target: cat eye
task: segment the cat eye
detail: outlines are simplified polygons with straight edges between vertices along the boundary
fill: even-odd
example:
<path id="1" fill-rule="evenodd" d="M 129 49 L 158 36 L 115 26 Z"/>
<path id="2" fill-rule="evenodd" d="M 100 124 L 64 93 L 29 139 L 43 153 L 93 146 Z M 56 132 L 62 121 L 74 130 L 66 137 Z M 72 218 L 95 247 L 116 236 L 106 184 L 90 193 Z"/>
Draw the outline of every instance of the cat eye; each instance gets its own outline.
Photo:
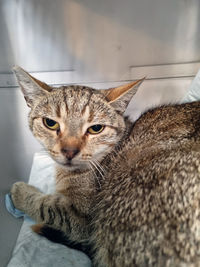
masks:
<path id="1" fill-rule="evenodd" d="M 43 118 L 43 123 L 48 129 L 53 130 L 59 130 L 60 127 L 58 122 L 55 121 L 48 118 Z"/>
<path id="2" fill-rule="evenodd" d="M 98 124 L 96 125 L 94 125 L 88 128 L 87 132 L 91 134 L 97 134 L 103 131 L 105 127 L 105 126 Z"/>

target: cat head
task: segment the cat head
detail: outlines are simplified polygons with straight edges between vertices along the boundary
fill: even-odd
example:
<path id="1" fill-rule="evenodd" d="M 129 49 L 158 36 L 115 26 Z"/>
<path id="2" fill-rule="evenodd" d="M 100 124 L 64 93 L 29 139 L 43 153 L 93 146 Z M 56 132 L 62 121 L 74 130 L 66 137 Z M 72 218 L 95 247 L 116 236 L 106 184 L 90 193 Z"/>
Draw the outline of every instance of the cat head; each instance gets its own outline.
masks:
<path id="1" fill-rule="evenodd" d="M 34 135 L 46 149 L 55 161 L 70 170 L 89 168 L 91 164 L 95 164 L 95 162 L 100 161 L 113 149 L 123 136 L 126 129 L 123 113 L 132 97 L 136 92 L 138 87 L 143 80 L 139 80 L 119 87 L 105 90 L 98 90 L 88 87 L 76 85 L 64 86 L 58 88 L 52 87 L 38 80 L 25 71 L 21 68 L 17 66 L 14 70 L 28 106 L 32 109 L 29 114 L 29 126 Z"/>

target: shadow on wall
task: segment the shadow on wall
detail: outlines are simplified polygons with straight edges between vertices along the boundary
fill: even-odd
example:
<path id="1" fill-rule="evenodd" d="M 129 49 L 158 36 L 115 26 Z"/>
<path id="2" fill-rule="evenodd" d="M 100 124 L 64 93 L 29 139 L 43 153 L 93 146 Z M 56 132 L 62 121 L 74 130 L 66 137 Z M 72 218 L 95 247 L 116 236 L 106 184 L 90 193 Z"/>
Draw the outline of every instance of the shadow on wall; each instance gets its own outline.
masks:
<path id="1" fill-rule="evenodd" d="M 20 91 L 18 88 L 0 88 L 0 168 L 1 171 L 0 176 L 0 212 L 1 216 L 0 229 L 0 244 L 1 248 L 0 252 L 1 266 L 7 266 L 10 257 L 21 225 L 21 220 L 17 220 L 9 214 L 5 208 L 4 200 L 5 194 L 9 192 L 12 184 L 19 180 L 28 180 L 30 170 L 32 161 L 32 154 L 39 147 L 32 137 L 28 129 L 27 120 L 26 116 L 27 112 L 26 104 Z M 13 49 L 15 45 L 12 41 L 12 37 L 9 32 L 7 22 L 5 19 L 4 5 L 5 1 L 0 0 L 0 60 L 0 72 L 5 73 L 10 72 L 12 67 L 16 61 Z"/>
<path id="2" fill-rule="evenodd" d="M 18 130 L 17 119 L 16 93 L 16 89 L 6 88 L 0 88 L 0 144 L 1 150 L 0 157 L 0 161 L 1 177 L 0 181 L 1 185 L 1 191 L 3 186 L 5 191 L 9 185 L 9 180 L 11 176 L 13 180 L 16 175 L 18 167 L 16 163 L 16 159 L 15 148 L 18 141 L 16 138 Z M 1 28 L 0 41 L 1 47 L 0 51 L 0 55 L 2 59 L 1 63 L 1 69 L 11 67 L 15 59 L 14 58 L 7 27 L 6 23 L 4 19 L 4 16 L 2 8 L 0 8 L 0 22 Z M 10 184 L 13 182 L 11 179 Z"/>
<path id="3" fill-rule="evenodd" d="M 9 191 L 11 186 L 19 177 L 20 171 L 19 172 L 18 160 L 19 152 L 16 148 L 19 142 L 18 133 L 18 125 L 16 99 L 16 90 L 7 88 L 0 88 L 0 157 L 0 168 L 1 172 L 0 177 L 0 212 L 1 216 L 0 231 L 0 243 L 1 248 L 0 252 L 1 266 L 7 266 L 13 248 L 19 231 L 21 222 L 18 219 L 18 221 L 9 215 L 5 208 L 4 202 L 4 198 L 5 194 Z M 6 69 L 13 64 L 14 60 L 9 37 L 6 24 L 4 19 L 4 15 L 2 11 L 2 5 L 0 5 L 0 26 L 1 30 L 0 39 L 0 45 L 1 71 L 5 66 L 5 70 Z"/>

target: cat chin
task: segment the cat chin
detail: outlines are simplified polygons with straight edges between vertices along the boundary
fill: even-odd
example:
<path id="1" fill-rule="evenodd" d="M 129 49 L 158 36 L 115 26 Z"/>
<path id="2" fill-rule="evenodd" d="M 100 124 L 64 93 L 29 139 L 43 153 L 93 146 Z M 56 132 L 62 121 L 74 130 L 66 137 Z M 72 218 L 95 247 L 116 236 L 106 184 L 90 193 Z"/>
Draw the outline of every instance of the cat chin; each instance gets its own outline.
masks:
<path id="1" fill-rule="evenodd" d="M 64 169 L 70 171 L 82 170 L 86 170 L 90 168 L 89 167 L 88 164 L 84 163 L 72 163 L 68 164 L 70 163 L 65 163 L 57 162 L 58 165 Z"/>

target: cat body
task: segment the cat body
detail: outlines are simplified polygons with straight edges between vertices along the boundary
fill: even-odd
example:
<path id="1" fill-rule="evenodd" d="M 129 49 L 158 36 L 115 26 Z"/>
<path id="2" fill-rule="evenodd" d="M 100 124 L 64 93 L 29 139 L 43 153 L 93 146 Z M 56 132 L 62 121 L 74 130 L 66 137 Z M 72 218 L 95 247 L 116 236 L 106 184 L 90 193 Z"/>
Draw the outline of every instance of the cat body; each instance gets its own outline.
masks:
<path id="1" fill-rule="evenodd" d="M 94 265 L 99 267 L 144 266 L 200 266 L 200 207 L 200 147 L 199 143 L 200 135 L 200 102 L 194 103 L 161 107 L 146 112 L 133 124 L 123 117 L 127 104 L 135 93 L 141 81 L 136 82 L 116 88 L 105 90 L 95 90 L 87 87 L 75 86 L 53 89 L 37 80 L 17 66 L 15 70 L 27 103 L 32 108 L 29 117 L 29 125 L 34 135 L 39 140 L 58 164 L 56 174 L 56 193 L 52 195 L 46 195 L 40 192 L 36 188 L 21 182 L 14 184 L 11 190 L 11 195 L 15 206 L 30 215 L 38 223 L 32 229 L 42 235 L 46 226 L 64 232 L 69 241 L 76 242 L 84 242 L 88 240 L 93 246 L 95 252 Z"/>
<path id="2" fill-rule="evenodd" d="M 97 262 L 102 262 L 102 266 L 148 266 L 200 266 L 200 206 L 200 133 L 199 129 L 200 113 L 200 101 L 188 104 L 161 107 L 143 114 L 133 126 L 131 134 L 119 151 L 118 156 L 114 155 L 106 164 L 108 169 L 112 168 L 112 172 L 108 171 L 103 188 L 98 197 L 96 206 L 94 239 L 97 249 Z"/>

